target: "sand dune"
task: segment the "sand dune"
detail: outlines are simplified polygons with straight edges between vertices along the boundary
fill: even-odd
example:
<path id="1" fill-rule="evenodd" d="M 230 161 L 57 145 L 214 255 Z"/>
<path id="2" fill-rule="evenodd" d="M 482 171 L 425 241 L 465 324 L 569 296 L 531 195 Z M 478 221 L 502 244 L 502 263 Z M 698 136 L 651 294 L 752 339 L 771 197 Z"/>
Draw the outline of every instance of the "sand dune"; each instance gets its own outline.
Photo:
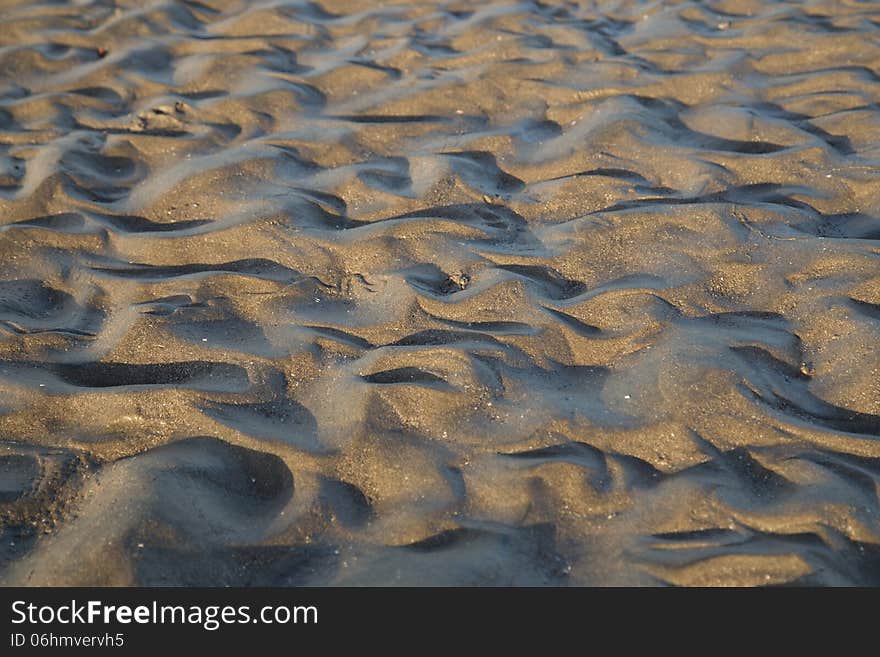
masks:
<path id="1" fill-rule="evenodd" d="M 0 0 L 0 583 L 7 585 L 649 585 L 880 584 L 880 18 L 872 2 L 550 2 L 192 1 L 62 3 Z"/>

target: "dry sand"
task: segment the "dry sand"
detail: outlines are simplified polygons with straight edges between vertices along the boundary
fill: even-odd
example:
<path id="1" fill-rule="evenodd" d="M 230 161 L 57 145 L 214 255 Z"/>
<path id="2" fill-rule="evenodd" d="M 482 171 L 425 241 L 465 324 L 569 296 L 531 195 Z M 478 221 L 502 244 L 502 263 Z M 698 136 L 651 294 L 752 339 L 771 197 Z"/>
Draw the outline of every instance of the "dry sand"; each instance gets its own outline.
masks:
<path id="1" fill-rule="evenodd" d="M 0 580 L 1 584 L 424 585 L 879 584 L 880 576 L 880 6 L 871 2 L 408 2 L 39 2 L 0 0 Z"/>

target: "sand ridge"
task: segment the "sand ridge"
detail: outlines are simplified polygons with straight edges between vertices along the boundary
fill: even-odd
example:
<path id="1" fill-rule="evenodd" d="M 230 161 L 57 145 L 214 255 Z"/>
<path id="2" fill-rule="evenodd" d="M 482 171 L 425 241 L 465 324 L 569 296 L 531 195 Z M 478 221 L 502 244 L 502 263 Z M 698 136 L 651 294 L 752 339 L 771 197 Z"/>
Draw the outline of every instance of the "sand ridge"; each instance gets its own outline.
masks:
<path id="1" fill-rule="evenodd" d="M 880 21 L 869 2 L 456 2 L 89 2 L 72 5 L 0 1 L 0 584 L 427 585 L 880 584 L 880 191 Z"/>

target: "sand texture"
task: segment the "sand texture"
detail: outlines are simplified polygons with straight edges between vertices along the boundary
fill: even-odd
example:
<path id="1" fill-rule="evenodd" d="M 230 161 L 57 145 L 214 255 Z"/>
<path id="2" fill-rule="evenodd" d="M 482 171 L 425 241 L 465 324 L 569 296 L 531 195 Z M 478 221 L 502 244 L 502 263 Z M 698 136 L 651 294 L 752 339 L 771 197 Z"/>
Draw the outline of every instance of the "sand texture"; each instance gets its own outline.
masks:
<path id="1" fill-rule="evenodd" d="M 849 0 L 818 2 L 510 2 L 247 1 L 241 0 L 43 2 L 0 0 L 0 585 L 655 585 L 880 585 L 880 3 Z"/>

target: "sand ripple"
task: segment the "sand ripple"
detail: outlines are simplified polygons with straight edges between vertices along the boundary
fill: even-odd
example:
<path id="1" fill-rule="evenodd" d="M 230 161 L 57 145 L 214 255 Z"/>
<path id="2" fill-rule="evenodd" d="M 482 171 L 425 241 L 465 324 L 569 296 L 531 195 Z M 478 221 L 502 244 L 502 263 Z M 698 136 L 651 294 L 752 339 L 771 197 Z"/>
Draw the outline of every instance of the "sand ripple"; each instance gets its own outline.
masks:
<path id="1" fill-rule="evenodd" d="M 71 5 L 0 0 L 0 582 L 7 584 L 769 584 L 880 584 L 880 24 L 873 3 L 739 0 L 706 3 L 362 2 L 89 2 Z"/>

